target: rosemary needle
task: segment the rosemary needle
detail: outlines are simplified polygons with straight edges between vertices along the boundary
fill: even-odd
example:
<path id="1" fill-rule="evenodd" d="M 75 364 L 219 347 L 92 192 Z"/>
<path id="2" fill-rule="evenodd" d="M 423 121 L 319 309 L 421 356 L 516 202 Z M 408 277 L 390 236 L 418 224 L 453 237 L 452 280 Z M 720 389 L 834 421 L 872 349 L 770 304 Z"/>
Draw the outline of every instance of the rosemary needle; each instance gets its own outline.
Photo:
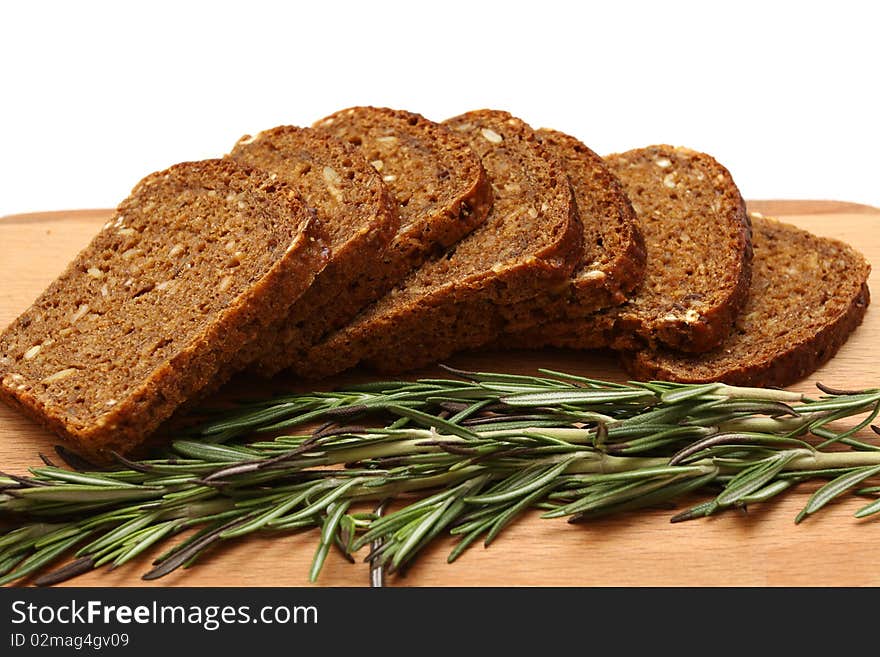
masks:
<path id="1" fill-rule="evenodd" d="M 313 529 L 318 539 L 309 577 L 317 579 L 331 547 L 347 556 L 369 544 L 370 585 L 383 586 L 388 575 L 403 570 L 440 535 L 460 538 L 448 559 L 451 563 L 480 538 L 488 547 L 515 519 L 533 509 L 577 523 L 669 502 L 697 493 L 706 499 L 671 519 L 678 522 L 764 502 L 808 479 L 825 480 L 796 519 L 798 523 L 845 494 L 873 495 L 880 483 L 880 446 L 864 435 L 880 410 L 880 389 L 849 391 L 822 386 L 819 400 L 783 390 L 738 387 L 721 384 L 611 383 L 543 369 L 538 376 L 446 370 L 457 378 L 369 383 L 338 391 L 289 394 L 207 413 L 207 421 L 181 435 L 154 458 L 134 461 L 118 456 L 114 467 L 98 467 L 59 447 L 56 452 L 70 469 L 59 468 L 45 457 L 25 475 L 0 474 L 0 515 L 9 529 L 0 539 L 0 585 L 37 575 L 36 584 L 52 585 L 101 566 L 115 567 L 164 543 L 167 548 L 144 578 L 155 579 L 195 563 L 211 547 L 255 533 L 271 535 Z M 880 499 L 857 510 L 858 518 L 880 513 Z M 391 498 L 398 502 L 393 512 L 386 513 Z M 195 530 L 182 540 L 174 539 L 186 530 Z M 50 569 L 69 555 L 73 560 Z"/>

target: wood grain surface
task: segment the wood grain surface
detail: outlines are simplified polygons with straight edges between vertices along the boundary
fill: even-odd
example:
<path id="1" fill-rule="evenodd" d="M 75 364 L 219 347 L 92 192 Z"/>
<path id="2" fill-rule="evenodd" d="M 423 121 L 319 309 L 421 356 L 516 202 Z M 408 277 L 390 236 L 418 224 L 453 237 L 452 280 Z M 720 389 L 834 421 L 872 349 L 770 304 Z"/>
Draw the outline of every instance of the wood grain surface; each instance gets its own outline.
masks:
<path id="1" fill-rule="evenodd" d="M 792 521 L 811 491 L 806 486 L 775 501 L 751 507 L 748 514 L 732 512 L 717 517 L 673 525 L 669 523 L 670 510 L 639 512 L 585 525 L 569 525 L 562 520 L 541 520 L 532 514 L 511 526 L 488 550 L 476 545 L 450 566 L 445 560 L 453 542 L 440 541 L 420 557 L 405 578 L 390 578 L 389 585 L 420 586 L 705 586 L 728 585 L 765 586 L 880 586 L 877 552 L 880 545 L 880 521 L 853 519 L 852 512 L 865 502 L 851 498 L 835 504 L 796 527 Z M 88 242 L 109 215 L 111 210 L 81 210 L 0 217 L 0 328 L 12 321 Z M 190 570 L 177 572 L 157 582 L 143 582 L 139 576 L 148 569 L 150 555 L 113 571 L 101 570 L 73 580 L 71 584 L 86 586 L 305 586 L 316 539 L 313 533 L 268 538 L 258 537 L 231 544 L 212 552 Z M 825 201 L 750 201 L 749 208 L 787 221 L 820 235 L 842 239 L 862 251 L 875 268 L 870 281 L 871 290 L 880 290 L 880 209 L 854 204 Z M 540 366 L 600 378 L 625 381 L 625 374 L 610 356 L 564 350 L 466 353 L 449 360 L 451 365 L 474 369 L 532 373 Z M 815 381 L 846 388 L 880 387 L 880 311 L 870 306 L 864 322 L 830 363 L 792 389 L 813 391 Z M 39 463 L 38 452 L 50 453 L 57 439 L 0 403 L 0 470 L 19 474 Z M 368 572 L 364 563 L 349 564 L 332 551 L 317 584 L 323 586 L 367 586 Z M 366 372 L 354 372 L 323 384 L 327 388 L 370 376 Z M 296 382 L 278 378 L 268 385 L 274 389 L 297 389 Z M 254 383 L 237 379 L 221 395 Z M 434 372 L 427 369 L 411 377 Z"/>

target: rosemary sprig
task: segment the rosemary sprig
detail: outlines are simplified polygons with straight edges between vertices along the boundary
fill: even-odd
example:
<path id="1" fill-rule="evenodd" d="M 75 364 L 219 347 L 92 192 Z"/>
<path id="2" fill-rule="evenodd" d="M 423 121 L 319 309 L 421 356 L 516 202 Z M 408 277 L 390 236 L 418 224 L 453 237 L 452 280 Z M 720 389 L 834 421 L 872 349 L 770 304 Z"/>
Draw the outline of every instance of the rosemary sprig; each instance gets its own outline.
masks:
<path id="1" fill-rule="evenodd" d="M 0 515 L 11 528 L 0 540 L 0 584 L 10 583 L 38 573 L 37 584 L 52 584 L 102 566 L 116 567 L 177 536 L 188 534 L 158 557 L 144 578 L 155 579 L 192 564 L 212 546 L 252 534 L 320 530 L 309 578 L 316 580 L 329 552 L 335 548 L 349 558 L 365 547 L 375 581 L 409 566 L 424 547 L 442 535 L 459 538 L 448 559 L 452 562 L 480 538 L 487 547 L 519 516 L 535 508 L 544 516 L 578 522 L 673 501 L 698 492 L 711 498 L 671 518 L 677 522 L 766 501 L 809 479 L 826 479 L 795 520 L 799 523 L 845 493 L 873 496 L 856 514 L 860 518 L 880 512 L 873 481 L 880 477 L 880 446 L 854 437 L 874 420 L 880 407 L 880 390 L 844 391 L 821 386 L 816 400 L 789 391 L 710 384 L 689 385 L 658 382 L 610 383 L 547 370 L 532 376 L 449 371 L 458 378 L 370 383 L 341 391 L 286 395 L 217 412 L 151 459 L 134 461 L 118 456 L 116 468 L 97 468 L 59 449 L 70 469 L 56 467 L 46 458 L 26 476 L 0 475 Z M 67 554 L 74 559 L 53 572 L 48 569 Z M 312 432 L 287 432 L 318 425 Z"/>

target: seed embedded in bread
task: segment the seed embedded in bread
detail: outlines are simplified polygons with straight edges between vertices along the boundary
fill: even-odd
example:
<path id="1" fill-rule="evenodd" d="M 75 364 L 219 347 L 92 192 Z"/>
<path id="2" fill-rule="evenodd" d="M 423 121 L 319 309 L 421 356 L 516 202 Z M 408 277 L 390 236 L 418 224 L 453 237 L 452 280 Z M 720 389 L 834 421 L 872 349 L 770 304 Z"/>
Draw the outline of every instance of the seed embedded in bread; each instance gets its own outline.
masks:
<path id="1" fill-rule="evenodd" d="M 119 206 L 117 217 L 105 227 L 54 282 L 0 335 L 0 396 L 72 443 L 77 450 L 98 459 L 108 458 L 107 449 L 126 453 L 142 441 L 181 404 L 208 384 L 255 335 L 305 290 L 326 261 L 325 249 L 310 214 L 287 186 L 269 180 L 266 175 L 228 161 L 212 160 L 180 164 L 146 177 Z M 228 255 L 223 246 L 229 235 L 239 236 L 243 259 L 233 275 L 221 266 Z M 188 246 L 184 263 L 167 258 L 169 243 Z M 231 207 L 224 199 L 230 191 L 239 196 L 246 208 Z M 123 224 L 135 232 L 119 234 Z M 99 268 L 104 274 L 96 278 L 90 270 Z M 134 247 L 139 252 L 125 256 Z"/>
<path id="2" fill-rule="evenodd" d="M 503 141 L 503 137 L 493 130 L 489 128 L 481 128 L 481 134 L 485 139 L 491 143 L 495 144 L 499 144 Z"/>
<path id="3" fill-rule="evenodd" d="M 624 365 L 636 377 L 698 383 L 720 381 L 735 385 L 760 386 L 787 386 L 805 377 L 832 357 L 861 322 L 869 302 L 868 278 L 871 268 L 862 255 L 849 246 L 836 240 L 818 237 L 794 226 L 752 214 L 754 258 L 750 295 L 728 338 L 716 349 L 703 354 L 691 355 L 666 349 L 622 353 Z"/>

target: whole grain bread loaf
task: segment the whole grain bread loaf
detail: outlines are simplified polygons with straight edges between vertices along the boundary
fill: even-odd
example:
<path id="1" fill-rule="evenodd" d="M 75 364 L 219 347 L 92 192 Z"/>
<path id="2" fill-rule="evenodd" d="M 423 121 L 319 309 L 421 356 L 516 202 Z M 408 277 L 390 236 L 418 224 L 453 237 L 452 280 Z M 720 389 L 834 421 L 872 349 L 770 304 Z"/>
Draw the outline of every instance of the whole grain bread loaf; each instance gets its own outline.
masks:
<path id="1" fill-rule="evenodd" d="M 749 221 L 742 198 L 729 172 L 711 156 L 688 149 L 659 145 L 608 156 L 605 161 L 621 182 L 637 214 L 647 249 L 647 266 L 643 283 L 623 305 L 597 312 L 582 320 L 551 322 L 517 336 L 512 346 L 528 347 L 553 346 L 584 349 L 606 347 L 622 350 L 634 350 L 662 345 L 689 352 L 704 352 L 718 345 L 728 334 L 736 316 L 746 301 L 750 277 L 752 253 Z"/>
<path id="2" fill-rule="evenodd" d="M 107 457 L 106 449 L 127 452 L 142 441 L 183 402 L 210 383 L 232 358 L 306 290 L 327 259 L 327 249 L 308 210 L 288 186 L 262 173 L 222 159 L 179 164 L 146 177 L 118 207 L 115 215 L 57 279 L 0 335 L 0 396 L 69 441 L 81 452 L 96 458 Z"/>
<path id="3" fill-rule="evenodd" d="M 368 302 L 375 300 L 431 255 L 441 253 L 485 221 L 492 201 L 490 185 L 479 159 L 464 140 L 445 127 L 412 112 L 377 107 L 352 107 L 315 122 L 314 131 L 346 143 L 370 163 L 388 189 L 400 216 L 398 230 L 380 256 L 373 256 L 368 248 L 351 249 L 351 256 L 336 266 L 336 253 L 329 268 L 334 277 L 360 288 L 347 288 L 338 284 L 331 289 L 317 281 L 321 288 L 307 294 L 294 310 L 301 316 L 288 320 L 276 340 L 267 341 L 267 348 L 253 368 L 260 373 L 269 375 L 304 362 L 306 348 L 350 318 Z M 304 321 L 309 327 L 322 329 L 309 331 L 304 340 L 299 327 Z M 332 315 L 331 321 L 314 319 L 325 314 Z M 346 215 L 342 213 L 335 221 L 346 222 Z"/>
<path id="4" fill-rule="evenodd" d="M 506 112 L 480 109 L 451 119 L 444 123 L 464 138 L 479 156 L 493 187 L 494 203 L 485 223 L 451 248 L 448 252 L 425 263 L 392 291 L 313 349 L 300 374 L 313 378 L 341 371 L 363 361 L 382 371 L 398 371 L 417 367 L 444 358 L 458 350 L 480 346 L 496 339 L 506 322 L 498 307 L 536 297 L 550 287 L 565 286 L 582 254 L 582 231 L 566 175 L 558 162 L 540 143 L 531 127 Z"/>
<path id="5" fill-rule="evenodd" d="M 871 268 L 862 255 L 849 246 L 836 240 L 818 237 L 796 227 L 757 215 L 752 215 L 754 261 L 751 288 L 748 301 L 736 320 L 733 331 L 720 347 L 704 354 L 690 355 L 666 349 L 655 351 L 645 350 L 623 354 L 623 363 L 634 376 L 685 382 L 721 381 L 736 385 L 763 386 L 787 386 L 808 375 L 832 357 L 861 322 L 869 302 L 868 277 Z"/>
<path id="6" fill-rule="evenodd" d="M 266 171 L 275 179 L 290 184 L 314 213 L 326 235 L 331 254 L 329 262 L 310 287 L 289 310 L 248 349 L 241 351 L 233 369 L 240 369 L 262 356 L 262 361 L 256 366 L 273 370 L 281 354 L 290 359 L 302 353 L 327 332 L 344 324 L 366 305 L 380 296 L 400 277 L 396 267 L 384 265 L 389 260 L 384 251 L 398 231 L 400 223 L 396 203 L 376 171 L 355 148 L 327 134 L 307 128 L 280 126 L 240 140 L 228 157 L 234 160 Z"/>
<path id="7" fill-rule="evenodd" d="M 510 343 L 516 344 L 517 327 L 528 327 L 564 319 L 580 319 L 597 310 L 621 304 L 643 279 L 646 265 L 645 245 L 635 212 L 618 179 L 599 156 L 575 138 L 557 131 L 542 129 L 536 132 L 542 145 L 550 151 L 564 167 L 571 183 L 584 234 L 582 260 L 579 267 L 561 291 L 549 289 L 544 295 L 504 310 L 509 319 L 506 331 L 511 334 Z"/>

